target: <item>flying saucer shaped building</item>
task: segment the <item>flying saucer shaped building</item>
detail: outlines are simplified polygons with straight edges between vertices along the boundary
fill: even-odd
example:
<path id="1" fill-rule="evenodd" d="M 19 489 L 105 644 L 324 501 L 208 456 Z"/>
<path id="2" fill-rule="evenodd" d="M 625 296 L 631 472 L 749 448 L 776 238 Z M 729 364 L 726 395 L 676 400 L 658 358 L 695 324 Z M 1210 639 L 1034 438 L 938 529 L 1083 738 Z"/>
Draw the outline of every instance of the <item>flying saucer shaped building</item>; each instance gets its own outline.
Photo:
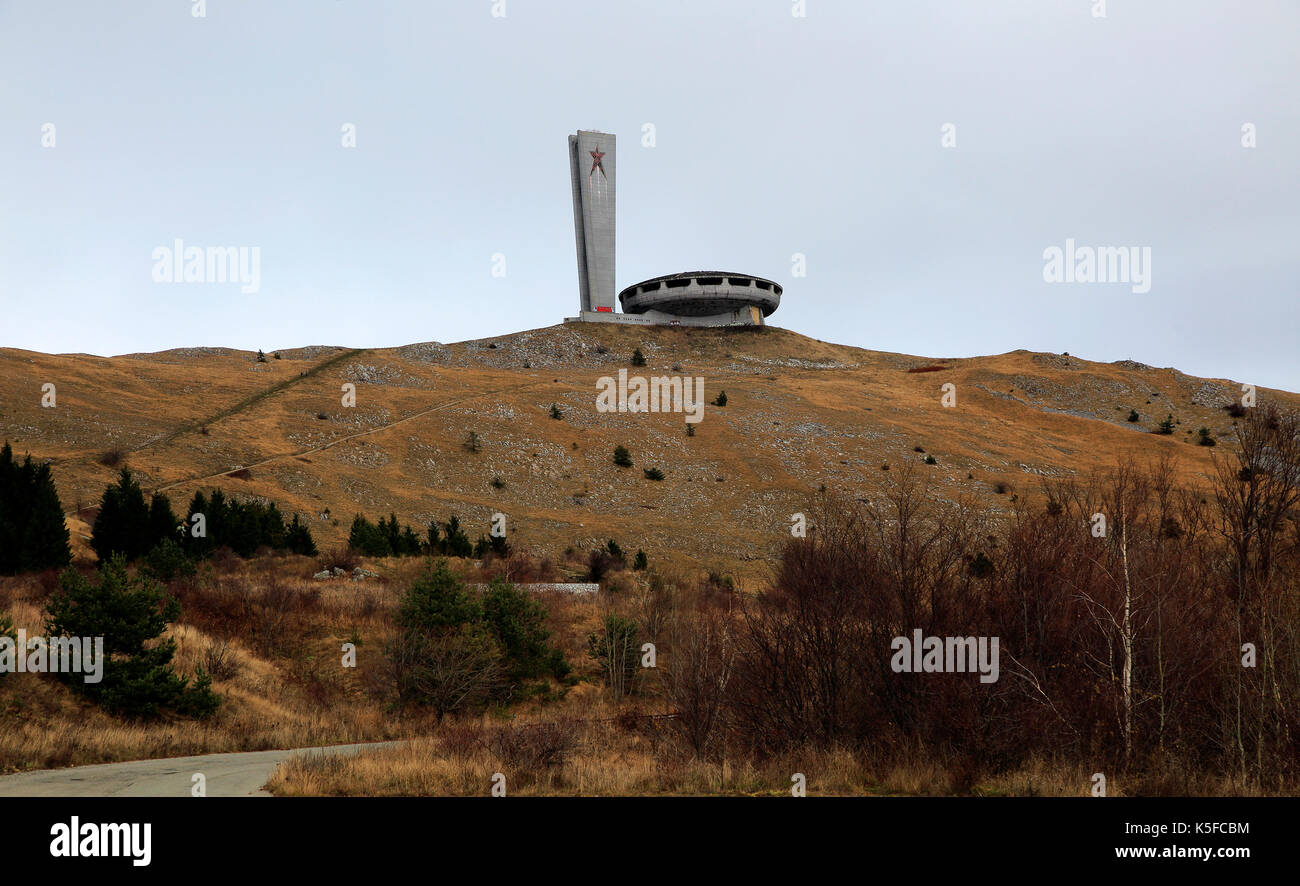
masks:
<path id="1" fill-rule="evenodd" d="M 761 326 L 763 318 L 773 313 L 780 304 L 782 287 L 771 280 L 751 275 L 717 271 L 691 271 L 656 277 L 626 288 L 619 293 L 619 301 L 623 311 L 628 314 L 667 318 L 663 322 L 688 318 L 697 321 L 710 319 L 718 323 L 753 323 Z"/>

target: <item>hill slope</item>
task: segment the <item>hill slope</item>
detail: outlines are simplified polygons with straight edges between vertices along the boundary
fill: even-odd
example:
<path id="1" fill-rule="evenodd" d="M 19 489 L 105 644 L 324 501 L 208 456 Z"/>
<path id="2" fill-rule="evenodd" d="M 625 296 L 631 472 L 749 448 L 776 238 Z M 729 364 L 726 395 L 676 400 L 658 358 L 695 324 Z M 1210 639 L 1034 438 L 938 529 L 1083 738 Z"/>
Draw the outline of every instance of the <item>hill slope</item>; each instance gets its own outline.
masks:
<path id="1" fill-rule="evenodd" d="M 881 467 L 924 458 L 917 445 L 938 461 L 925 469 L 947 494 L 967 493 L 992 508 L 1008 506 L 995 484 L 1032 494 L 1040 478 L 1080 474 L 1114 464 L 1117 457 L 1173 454 L 1183 478 L 1195 482 L 1210 470 L 1210 449 L 1193 444 L 1202 425 L 1227 443 L 1234 421 L 1222 407 L 1240 396 L 1241 385 L 1123 361 L 1111 364 L 1023 351 L 988 357 L 936 360 L 828 344 L 781 329 L 682 329 L 573 324 L 451 345 L 429 343 L 362 351 L 322 346 L 283 352 L 261 364 L 253 353 L 217 348 L 193 348 L 107 358 L 0 349 L 0 436 L 38 458 L 50 459 L 66 510 L 85 515 L 118 470 L 104 454 L 117 449 L 148 491 L 166 490 L 179 512 L 196 489 L 217 486 L 240 496 L 261 495 L 306 516 L 322 547 L 344 538 L 353 513 L 375 517 L 392 511 L 419 528 L 457 513 L 474 538 L 497 511 L 507 514 L 511 541 L 554 554 L 615 539 L 625 548 L 754 577 L 821 484 L 869 497 L 890 477 Z M 622 368 L 633 374 L 702 376 L 707 400 L 726 390 L 727 407 L 710 406 L 690 437 L 681 413 L 597 413 L 597 380 Z M 610 456 L 619 443 L 630 448 L 636 467 L 620 470 Z M 1180 422 L 1173 437 L 1148 434 L 1168 413 Z M 1300 407 L 1297 395 L 1260 389 L 1258 397 Z M 41 408 L 42 384 L 56 385 L 57 407 Z M 941 406 L 941 385 L 956 385 L 956 407 Z M 356 407 L 341 405 L 344 383 L 356 384 Z M 478 454 L 461 446 L 471 429 L 483 442 Z M 639 346 L 649 365 L 631 368 L 628 356 Z M 661 467 L 664 481 L 645 480 L 642 468 Z M 562 421 L 549 418 L 552 402 L 563 411 Z"/>

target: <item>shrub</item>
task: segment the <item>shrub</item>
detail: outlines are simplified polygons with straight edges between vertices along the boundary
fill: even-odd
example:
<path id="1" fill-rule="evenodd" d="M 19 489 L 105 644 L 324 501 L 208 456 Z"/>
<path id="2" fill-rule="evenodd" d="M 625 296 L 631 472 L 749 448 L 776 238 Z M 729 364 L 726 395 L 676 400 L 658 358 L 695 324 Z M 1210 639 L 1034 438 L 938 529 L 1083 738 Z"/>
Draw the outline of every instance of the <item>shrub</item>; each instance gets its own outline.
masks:
<path id="1" fill-rule="evenodd" d="M 341 545 L 328 549 L 317 561 L 318 571 L 331 571 L 336 568 L 341 569 L 346 572 L 351 572 L 360 565 L 360 560 L 355 549 L 348 545 Z"/>
<path id="2" fill-rule="evenodd" d="M 411 631 L 404 632 L 384 646 L 387 675 L 393 685 L 399 702 L 419 704 L 433 708 L 440 724 L 446 714 L 462 709 L 482 706 L 498 691 L 504 676 L 499 654 L 491 639 L 482 631 L 466 626 L 434 635 Z"/>
<path id="3" fill-rule="evenodd" d="M 646 360 L 642 352 L 639 348 L 635 348 L 631 356 L 631 365 L 636 366 L 646 366 Z"/>
<path id="4" fill-rule="evenodd" d="M 1209 447 L 1215 446 L 1216 442 L 1208 428 L 1204 427 L 1199 429 L 1198 436 L 1199 436 L 1198 445 Z"/>
<path id="5" fill-rule="evenodd" d="M 695 436 L 695 427 L 693 423 L 688 422 L 686 425 L 686 433 L 689 438 Z"/>
<path id="6" fill-rule="evenodd" d="M 634 621 L 615 614 L 606 615 L 601 629 L 588 635 L 587 642 L 589 656 L 600 665 L 605 680 L 615 698 L 620 698 L 632 691 L 635 677 L 640 664 L 640 644 L 638 640 L 638 627 Z"/>
<path id="7" fill-rule="evenodd" d="M 387 659 L 399 700 L 429 705 L 436 710 L 440 719 L 447 712 L 485 702 L 517 682 L 550 674 L 562 680 L 571 670 L 560 651 L 550 645 L 546 608 L 506 579 L 496 578 L 483 595 L 474 595 L 440 558 L 405 593 L 399 605 L 397 621 L 403 633 L 387 648 Z"/>
<path id="8" fill-rule="evenodd" d="M 605 548 L 592 551 L 587 557 L 588 569 L 586 580 L 590 582 L 600 582 L 611 572 L 626 568 L 626 557 L 620 546 L 611 538 Z"/>
<path id="9" fill-rule="evenodd" d="M 515 771 L 535 773 L 539 770 L 563 765 L 576 748 L 577 740 L 571 725 L 552 722 L 540 722 L 516 726 L 508 726 L 496 729 L 490 735 L 487 742 L 488 748 L 501 764 Z"/>
<path id="10" fill-rule="evenodd" d="M 494 476 L 493 480 L 492 480 L 490 485 L 495 489 L 499 490 L 505 488 L 506 484 L 505 483 L 500 476 Z"/>
<path id="11" fill-rule="evenodd" d="M 267 361 L 266 355 L 264 353 L 260 348 L 259 350 L 256 359 L 257 362 L 262 363 L 266 363 Z"/>
<path id="12" fill-rule="evenodd" d="M 549 411 L 550 418 L 557 420 L 562 420 L 563 415 L 557 404 L 553 403 L 552 404 Z"/>
<path id="13" fill-rule="evenodd" d="M 1167 418 L 1160 423 L 1155 432 L 1156 433 L 1162 435 L 1171 435 L 1174 431 L 1174 422 L 1170 413 Z"/>
<path id="14" fill-rule="evenodd" d="M 193 577 L 196 573 L 196 568 L 193 560 L 187 556 L 180 544 L 174 538 L 165 538 L 144 557 L 144 566 L 147 571 L 161 582 L 169 582 L 178 577 Z"/>
<path id="15" fill-rule="evenodd" d="M 614 464 L 621 467 L 631 467 L 633 464 L 630 454 L 626 447 L 619 445 L 614 448 L 613 459 Z"/>
<path id="16" fill-rule="evenodd" d="M 1231 417 L 1236 418 L 1240 418 L 1245 416 L 1247 411 L 1246 407 L 1239 402 L 1234 400 L 1224 407 Z"/>
<path id="17" fill-rule="evenodd" d="M 633 568 L 634 570 L 641 571 L 646 569 L 648 564 L 648 560 L 647 556 L 643 550 L 639 549 L 634 559 Z"/>
<path id="18" fill-rule="evenodd" d="M 924 462 L 928 465 L 936 465 L 938 460 L 932 455 L 926 455 Z"/>
<path id="19" fill-rule="evenodd" d="M 122 464 L 126 457 L 126 451 L 120 448 L 115 448 L 106 451 L 100 455 L 97 461 L 100 465 L 107 467 L 117 467 Z"/>
<path id="20" fill-rule="evenodd" d="M 968 568 L 971 575 L 979 580 L 987 577 L 993 573 L 994 569 L 993 561 L 981 550 L 970 560 Z"/>
<path id="21" fill-rule="evenodd" d="M 477 453 L 481 451 L 481 440 L 475 431 L 472 430 L 468 432 L 465 440 L 462 444 L 463 448 L 472 453 Z"/>
<path id="22" fill-rule="evenodd" d="M 1127 420 L 1132 423 L 1140 422 L 1140 415 L 1135 409 L 1131 409 Z"/>
<path id="23" fill-rule="evenodd" d="M 721 391 L 713 402 L 713 405 L 720 407 L 724 407 L 727 405 L 728 399 L 725 391 Z"/>
<path id="24" fill-rule="evenodd" d="M 238 667 L 232 650 L 228 641 L 214 642 L 204 653 L 204 669 L 214 680 L 229 680 L 238 674 Z"/>
<path id="25" fill-rule="evenodd" d="M 664 479 L 664 474 L 658 467 L 651 467 L 653 468 L 644 469 L 644 475 L 647 479 L 655 481 L 660 481 Z"/>

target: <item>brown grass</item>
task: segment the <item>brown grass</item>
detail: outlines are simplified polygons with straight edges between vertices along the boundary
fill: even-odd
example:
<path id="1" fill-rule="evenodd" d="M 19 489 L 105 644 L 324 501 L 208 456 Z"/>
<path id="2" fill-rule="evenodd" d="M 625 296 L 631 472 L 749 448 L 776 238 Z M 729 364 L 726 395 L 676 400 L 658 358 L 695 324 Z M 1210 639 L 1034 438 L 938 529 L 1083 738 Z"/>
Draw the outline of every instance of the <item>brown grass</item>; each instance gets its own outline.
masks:
<path id="1" fill-rule="evenodd" d="M 396 594 L 373 580 L 317 582 L 301 577 L 312 568 L 308 558 L 288 557 L 245 562 L 236 559 L 229 571 L 206 570 L 196 581 L 172 585 L 183 606 L 182 620 L 167 631 L 178 644 L 173 667 L 189 676 L 201 665 L 213 671 L 215 691 L 224 699 L 218 713 L 207 721 L 174 719 L 138 723 L 112 716 L 46 675 L 18 674 L 0 675 L 0 772 L 181 755 L 297 747 L 399 738 L 417 734 L 429 725 L 421 712 L 393 714 L 367 688 L 380 668 L 380 649 L 392 630 L 390 614 Z M 0 579 L 0 609 L 31 634 L 43 633 L 44 603 L 55 586 L 51 575 Z M 356 669 L 341 668 L 341 645 L 353 638 L 361 639 Z"/>

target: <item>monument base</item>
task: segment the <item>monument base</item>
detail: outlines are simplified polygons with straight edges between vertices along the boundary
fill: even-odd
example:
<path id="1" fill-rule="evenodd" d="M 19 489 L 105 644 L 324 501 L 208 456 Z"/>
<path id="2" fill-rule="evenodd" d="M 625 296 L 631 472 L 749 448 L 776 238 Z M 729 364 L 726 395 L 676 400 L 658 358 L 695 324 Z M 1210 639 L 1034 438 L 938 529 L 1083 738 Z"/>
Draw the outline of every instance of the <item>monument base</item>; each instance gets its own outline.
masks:
<path id="1" fill-rule="evenodd" d="M 564 323 L 591 322 L 646 326 L 654 325 L 671 326 L 706 327 L 731 326 L 764 326 L 762 311 L 756 305 L 720 314 L 705 316 L 683 316 L 668 314 L 652 310 L 637 314 L 590 311 L 581 311 L 578 317 L 564 318 Z"/>

